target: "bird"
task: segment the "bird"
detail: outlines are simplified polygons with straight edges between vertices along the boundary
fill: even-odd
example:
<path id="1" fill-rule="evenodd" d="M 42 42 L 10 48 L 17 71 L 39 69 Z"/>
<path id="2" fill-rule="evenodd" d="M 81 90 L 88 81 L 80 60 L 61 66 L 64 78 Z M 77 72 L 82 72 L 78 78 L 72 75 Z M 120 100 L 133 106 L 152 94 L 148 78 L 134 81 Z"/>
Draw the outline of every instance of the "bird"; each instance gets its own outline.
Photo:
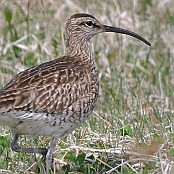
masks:
<path id="1" fill-rule="evenodd" d="M 101 24 L 94 16 L 84 13 L 78 13 L 73 15 L 67 20 L 65 30 L 66 48 L 64 56 L 55 59 L 27 69 L 19 73 L 10 80 L 0 91 L 0 124 L 9 126 L 12 133 L 11 149 L 17 152 L 36 153 L 41 153 L 45 158 L 48 169 L 52 160 L 54 147 L 57 140 L 68 135 L 75 129 L 83 124 L 83 123 L 93 111 L 99 94 L 99 80 L 96 63 L 91 45 L 91 38 L 100 33 L 107 32 L 119 33 L 131 36 L 140 40 L 149 46 L 152 46 L 148 41 L 139 35 L 129 30 Z M 18 139 L 20 135 L 45 136 L 51 137 L 49 148 L 32 148 L 20 147 L 18 144 Z"/>

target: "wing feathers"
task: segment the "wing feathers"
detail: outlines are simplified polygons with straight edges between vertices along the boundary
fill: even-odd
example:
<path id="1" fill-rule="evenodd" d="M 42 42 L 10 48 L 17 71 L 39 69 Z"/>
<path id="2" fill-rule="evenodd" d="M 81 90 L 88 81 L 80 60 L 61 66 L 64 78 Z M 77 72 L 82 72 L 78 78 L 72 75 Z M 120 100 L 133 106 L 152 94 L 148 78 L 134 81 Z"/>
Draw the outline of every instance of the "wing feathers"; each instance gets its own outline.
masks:
<path id="1" fill-rule="evenodd" d="M 20 73 L 13 78 L 0 92 L 0 110 L 20 110 L 36 112 L 60 113 L 66 108 L 70 106 L 82 97 L 88 93 L 94 88 L 98 91 L 98 85 L 94 79 L 92 80 L 91 73 L 88 73 L 85 67 L 83 67 L 81 62 L 71 61 L 72 57 L 62 57 L 62 58 L 49 62 L 40 65 L 26 70 Z M 92 86 L 95 84 L 95 87 Z"/>

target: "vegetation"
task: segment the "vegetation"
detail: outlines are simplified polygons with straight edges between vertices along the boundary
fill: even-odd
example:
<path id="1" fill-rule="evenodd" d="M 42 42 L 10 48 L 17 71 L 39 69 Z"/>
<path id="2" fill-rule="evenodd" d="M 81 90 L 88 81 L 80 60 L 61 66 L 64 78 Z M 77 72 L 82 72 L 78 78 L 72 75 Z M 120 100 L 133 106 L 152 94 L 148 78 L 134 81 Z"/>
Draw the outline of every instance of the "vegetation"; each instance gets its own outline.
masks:
<path id="1" fill-rule="evenodd" d="M 123 0 L 101 1 L 97 0 L 93 1 L 67 0 L 49 0 L 45 1 L 41 0 L 20 0 L 16 1 L 6 0 L 0 1 L 0 87 L 3 87 L 14 75 L 23 70 L 46 61 L 52 60 L 63 55 L 65 49 L 64 28 L 66 19 L 74 13 L 85 12 L 92 14 L 104 24 L 126 28 L 139 34 L 151 42 L 152 46 L 150 48 L 140 41 L 131 37 L 112 33 L 101 34 L 92 39 L 96 59 L 100 78 L 100 96 L 95 110 L 91 116 L 82 127 L 77 129 L 65 138 L 58 141 L 55 149 L 54 156 L 59 173 L 72 174 L 70 173 L 99 174 L 135 174 L 141 173 L 144 174 L 169 174 L 174 172 L 174 78 L 174 0 L 137 0 L 131 1 Z M 15 153 L 10 148 L 11 134 L 9 128 L 5 126 L 0 126 L 0 173 L 44 173 L 44 161 L 41 155 L 34 155 L 23 153 Z M 25 146 L 44 147 L 49 145 L 50 138 L 44 137 L 40 137 L 32 139 L 26 136 L 21 136 L 19 142 L 21 146 Z"/>

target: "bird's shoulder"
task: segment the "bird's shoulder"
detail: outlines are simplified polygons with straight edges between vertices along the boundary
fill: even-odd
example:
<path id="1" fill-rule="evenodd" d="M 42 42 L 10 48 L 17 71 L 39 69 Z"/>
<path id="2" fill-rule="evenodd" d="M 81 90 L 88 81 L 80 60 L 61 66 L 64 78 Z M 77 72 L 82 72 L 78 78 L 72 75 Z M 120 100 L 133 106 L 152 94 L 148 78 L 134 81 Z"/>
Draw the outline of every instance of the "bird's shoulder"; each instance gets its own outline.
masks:
<path id="1" fill-rule="evenodd" d="M 29 68 L 19 73 L 8 83 L 1 89 L 0 94 L 4 91 L 14 90 L 23 89 L 27 88 L 28 89 L 31 87 L 37 86 L 38 87 L 56 83 L 59 85 L 69 82 L 73 81 L 77 81 L 80 77 L 87 73 L 88 70 L 84 67 L 83 66 L 80 61 L 74 61 L 73 58 L 66 56 L 47 62 L 43 63 L 37 66 Z"/>

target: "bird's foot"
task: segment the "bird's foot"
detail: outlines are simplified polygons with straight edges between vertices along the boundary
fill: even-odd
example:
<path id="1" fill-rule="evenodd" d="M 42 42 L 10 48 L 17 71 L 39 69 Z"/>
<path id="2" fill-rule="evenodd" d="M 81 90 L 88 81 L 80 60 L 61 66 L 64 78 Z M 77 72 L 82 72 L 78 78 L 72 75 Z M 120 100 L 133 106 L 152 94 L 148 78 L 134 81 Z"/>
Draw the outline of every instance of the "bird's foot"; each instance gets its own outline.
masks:
<path id="1" fill-rule="evenodd" d="M 47 155 L 48 149 L 46 148 L 21 148 L 17 143 L 12 141 L 11 145 L 11 149 L 16 152 L 20 152 L 33 153 L 38 153 L 42 154 L 45 159 L 46 157 L 46 153 Z"/>
<path id="2" fill-rule="evenodd" d="M 16 152 L 21 152 L 21 148 L 16 142 L 12 141 L 11 144 L 11 149 Z"/>

